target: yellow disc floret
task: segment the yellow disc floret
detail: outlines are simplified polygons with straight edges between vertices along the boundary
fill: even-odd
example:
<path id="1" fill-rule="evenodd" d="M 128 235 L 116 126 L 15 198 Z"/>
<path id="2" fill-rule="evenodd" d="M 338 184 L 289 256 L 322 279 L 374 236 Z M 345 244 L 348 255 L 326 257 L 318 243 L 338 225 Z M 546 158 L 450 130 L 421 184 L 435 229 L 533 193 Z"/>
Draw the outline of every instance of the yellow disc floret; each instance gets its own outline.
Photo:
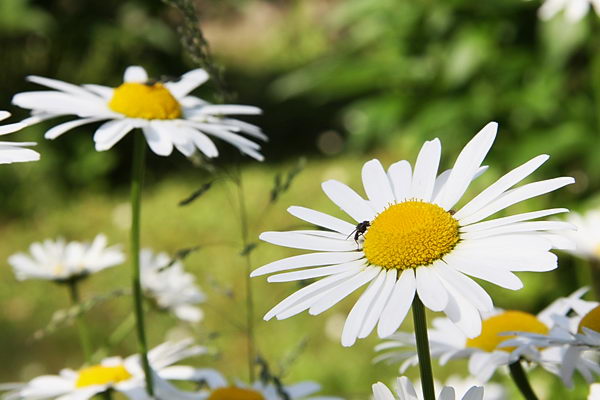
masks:
<path id="1" fill-rule="evenodd" d="M 583 329 L 584 327 L 592 330 L 596 332 L 600 332 L 600 306 L 597 306 L 585 315 L 581 320 L 578 326 L 578 332 L 583 334 Z"/>
<path id="2" fill-rule="evenodd" d="M 99 385 L 112 384 L 130 379 L 132 376 L 123 365 L 111 366 L 94 365 L 89 367 L 84 368 L 79 371 L 77 380 L 75 386 L 79 388 L 94 385 Z"/>
<path id="3" fill-rule="evenodd" d="M 403 270 L 431 264 L 452 250 L 459 240 L 458 222 L 453 218 L 452 214 L 437 205 L 420 201 L 408 201 L 390 206 L 374 219 L 365 235 L 363 250 L 369 263 L 389 269 L 395 268 Z"/>
<path id="4" fill-rule="evenodd" d="M 486 319 L 482 321 L 482 329 L 481 333 L 478 337 L 471 339 L 467 339 L 466 346 L 472 348 L 478 348 L 488 352 L 496 350 L 511 352 L 516 348 L 512 347 L 498 347 L 498 345 L 507 340 L 514 338 L 515 336 L 507 336 L 498 334 L 509 331 L 517 331 L 541 334 L 547 334 L 549 329 L 546 325 L 537 319 L 534 315 L 520 311 L 504 311 L 504 312 Z"/>
<path id="5" fill-rule="evenodd" d="M 227 387 L 219 388 L 213 391 L 207 400 L 265 400 L 264 396 L 260 393 L 254 390 L 235 387 L 231 386 L 232 387 Z"/>
<path id="6" fill-rule="evenodd" d="M 149 84 L 128 82 L 124 83 L 114 90 L 114 94 L 108 105 L 114 111 L 131 118 L 152 119 L 166 120 L 179 118 L 182 114 L 180 105 L 167 88 L 161 83 Z"/>

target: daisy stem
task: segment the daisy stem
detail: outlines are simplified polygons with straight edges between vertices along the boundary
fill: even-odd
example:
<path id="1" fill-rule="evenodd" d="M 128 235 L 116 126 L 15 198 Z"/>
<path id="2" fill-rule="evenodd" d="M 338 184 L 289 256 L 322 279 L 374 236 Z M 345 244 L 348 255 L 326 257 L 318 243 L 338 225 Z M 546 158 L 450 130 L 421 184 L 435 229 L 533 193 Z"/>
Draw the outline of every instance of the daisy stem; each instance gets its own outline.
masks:
<path id="1" fill-rule="evenodd" d="M 90 360 L 92 349 L 91 341 L 87 327 L 84 320 L 83 315 L 79 309 L 76 318 L 76 322 L 78 329 L 79 336 L 84 357 L 87 364 Z M 77 285 L 78 284 L 76 280 L 73 279 L 68 282 L 69 293 L 71 302 L 74 306 L 81 307 L 81 301 Z"/>
<path id="2" fill-rule="evenodd" d="M 520 360 L 509 364 L 510 375 L 521 393 L 526 400 L 538 400 L 530 384 L 524 371 Z"/>
<path id="3" fill-rule="evenodd" d="M 255 382 L 255 373 L 254 368 L 256 356 L 254 328 L 254 304 L 252 287 L 251 282 L 251 259 L 249 245 L 248 217 L 243 187 L 241 170 L 237 176 L 236 183 L 238 194 L 238 200 L 240 212 L 240 222 L 243 248 L 242 253 L 245 259 L 246 306 L 247 321 L 246 325 L 247 333 L 247 346 L 248 360 L 249 378 L 250 382 Z"/>
<path id="4" fill-rule="evenodd" d="M 412 306 L 415 334 L 422 387 L 424 398 L 424 400 L 435 400 L 435 395 L 432 370 L 429 347 L 427 325 L 425 311 L 423 304 L 417 294 L 415 295 Z"/>
<path id="5" fill-rule="evenodd" d="M 600 300 L 600 262 L 599 260 L 593 259 L 594 260 L 590 260 L 590 266 L 592 286 L 596 300 Z"/>
<path id="6" fill-rule="evenodd" d="M 132 176 L 131 191 L 131 207 L 132 213 L 130 246 L 131 244 L 132 276 L 132 287 L 134 302 L 134 310 L 136 318 L 136 328 L 138 339 L 138 350 L 140 355 L 145 376 L 146 390 L 151 398 L 154 394 L 151 369 L 148 361 L 146 337 L 144 324 L 143 303 L 142 291 L 140 279 L 140 225 L 141 195 L 145 165 L 145 143 L 144 138 L 141 132 L 135 132 L 134 136 L 135 138 L 134 144 Z"/>

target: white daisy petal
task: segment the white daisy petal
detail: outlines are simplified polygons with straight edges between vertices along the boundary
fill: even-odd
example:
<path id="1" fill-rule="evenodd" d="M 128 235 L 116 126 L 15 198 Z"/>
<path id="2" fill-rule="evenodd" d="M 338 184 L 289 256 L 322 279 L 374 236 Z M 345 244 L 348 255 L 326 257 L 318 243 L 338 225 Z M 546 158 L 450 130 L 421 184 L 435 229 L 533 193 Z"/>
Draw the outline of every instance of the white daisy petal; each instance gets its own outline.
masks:
<path id="1" fill-rule="evenodd" d="M 339 232 L 346 235 L 350 235 L 355 228 L 355 226 L 347 222 L 324 213 L 303 207 L 295 206 L 288 207 L 288 212 L 296 217 L 313 224 L 319 226 Z"/>
<path id="2" fill-rule="evenodd" d="M 128 120 L 113 120 L 105 123 L 98 128 L 94 135 L 94 139 L 97 151 L 104 151 L 110 149 L 128 133 L 134 128 L 133 124 Z"/>
<path id="3" fill-rule="evenodd" d="M 395 400 L 395 398 L 393 394 L 383 383 L 379 382 L 377 383 L 372 385 L 372 389 L 374 397 L 374 400 Z"/>
<path id="4" fill-rule="evenodd" d="M 319 266 L 323 265 L 340 264 L 362 259 L 365 256 L 360 252 L 326 252 L 322 253 L 310 253 L 286 258 L 265 265 L 253 271 L 250 276 L 253 277 L 297 268 Z"/>
<path id="5" fill-rule="evenodd" d="M 100 121 L 106 118 L 95 118 L 84 118 L 63 123 L 56 126 L 50 129 L 45 133 L 44 137 L 47 139 L 53 140 L 66 132 L 70 130 L 83 125 Z"/>
<path id="6" fill-rule="evenodd" d="M 491 311 L 493 308 L 493 303 L 491 298 L 485 290 L 475 282 L 444 263 L 442 261 L 431 268 L 439 276 L 441 281 L 446 281 L 458 291 L 472 304 L 478 309 L 482 311 Z"/>
<path id="7" fill-rule="evenodd" d="M 466 232 L 460 235 L 463 240 L 471 239 L 477 239 L 506 234 L 552 230 L 574 230 L 575 226 L 570 223 L 561 221 L 534 221 L 532 222 L 524 222 L 514 223 L 483 230 L 472 232 Z"/>
<path id="8" fill-rule="evenodd" d="M 565 208 L 556 208 L 537 211 L 518 214 L 477 223 L 460 227 L 461 232 L 472 232 L 481 231 L 522 221 L 540 218 L 551 215 L 556 215 L 554 214 L 569 212 L 569 210 Z"/>
<path id="9" fill-rule="evenodd" d="M 349 251 L 356 250 L 356 244 L 352 241 L 340 240 L 321 237 L 293 232 L 264 232 L 258 237 L 262 240 L 277 245 L 293 248 L 318 251 Z"/>
<path id="10" fill-rule="evenodd" d="M 427 142 L 423 145 L 416 162 L 412 178 L 411 189 L 411 193 L 410 197 L 423 200 L 424 201 L 430 201 L 433 191 L 441 154 L 441 144 L 438 138 Z"/>
<path id="11" fill-rule="evenodd" d="M 434 311 L 440 311 L 445 308 L 448 300 L 448 295 L 440 280 L 433 270 L 428 266 L 422 266 L 417 268 L 416 269 L 416 283 L 417 293 L 424 305 Z"/>
<path id="12" fill-rule="evenodd" d="M 461 220 L 478 211 L 492 201 L 496 199 L 508 189 L 520 182 L 540 167 L 545 162 L 549 159 L 549 155 L 541 155 L 534 158 L 504 175 L 474 198 L 470 201 L 455 214 L 456 219 Z"/>
<path id="13" fill-rule="evenodd" d="M 473 260 L 453 254 L 448 254 L 444 260 L 450 267 L 452 267 L 461 272 L 476 278 L 482 279 L 508 289 L 517 290 L 522 288 L 523 284 L 519 278 L 510 271 L 500 268 L 490 268 L 483 262 L 479 260 Z"/>
<path id="14" fill-rule="evenodd" d="M 222 115 L 230 115 L 234 114 L 241 115 L 254 115 L 261 114 L 262 110 L 259 108 L 251 106 L 239 105 L 207 105 L 202 108 L 201 112 L 205 114 Z"/>
<path id="15" fill-rule="evenodd" d="M 330 180 L 322 183 L 322 188 L 326 195 L 347 214 L 358 222 L 369 221 L 373 220 L 375 216 L 375 212 L 367 202 L 354 191 L 344 184 L 335 180 Z"/>
<path id="16" fill-rule="evenodd" d="M 490 122 L 466 145 L 459 155 L 455 163 L 447 182 L 444 187 L 433 201 L 441 207 L 447 210 L 451 209 L 460 199 L 466 190 L 468 186 L 479 169 L 495 138 L 498 126 L 497 122 Z"/>
<path id="17" fill-rule="evenodd" d="M 396 202 L 388 177 L 379 160 L 374 159 L 364 164 L 362 171 L 362 179 L 365 191 L 373 207 L 377 210 L 382 211 L 390 205 Z"/>
<path id="18" fill-rule="evenodd" d="M 326 276 L 348 271 L 358 271 L 364 268 L 366 265 L 363 260 L 357 260 L 357 261 L 341 264 L 331 266 L 311 268 L 298 271 L 277 274 L 268 277 L 267 282 L 284 282 L 309 279 Z"/>
<path id="19" fill-rule="evenodd" d="M 397 278 L 397 269 L 391 269 L 387 271 L 385 281 L 383 286 L 377 295 L 376 299 L 374 300 L 368 313 L 360 329 L 358 336 L 360 338 L 365 338 L 372 332 L 381 316 L 384 308 L 388 301 L 393 291 Z"/>
<path id="20" fill-rule="evenodd" d="M 342 334 L 342 345 L 347 347 L 353 345 L 356 340 L 361 327 L 369 309 L 386 280 L 386 269 L 381 269 L 375 279 L 371 281 L 370 285 L 360 297 L 351 310 L 345 322 Z"/>
<path id="21" fill-rule="evenodd" d="M 164 84 L 174 97 L 178 98 L 178 99 L 183 97 L 204 83 L 209 79 L 208 73 L 202 69 L 196 69 L 183 74 L 180 79 L 176 81 L 169 81 Z"/>
<path id="22" fill-rule="evenodd" d="M 416 290 L 416 280 L 414 271 L 411 268 L 403 271 L 395 285 L 391 294 L 384 308 L 378 324 L 377 330 L 379 337 L 387 337 L 396 331 L 400 326 L 412 304 Z"/>
<path id="23" fill-rule="evenodd" d="M 156 128 L 152 122 L 147 126 L 143 127 L 143 132 L 147 142 L 152 151 L 156 154 L 162 156 L 167 156 L 171 154 L 173 149 L 173 143 L 169 136 L 165 134 L 159 129 Z"/>
<path id="24" fill-rule="evenodd" d="M 410 197 L 412 182 L 412 169 L 410 164 L 407 160 L 402 160 L 391 165 L 388 170 L 388 176 L 393 189 L 394 194 L 396 201 L 402 201 Z"/>
<path id="25" fill-rule="evenodd" d="M 147 73 L 143 67 L 139 66 L 131 66 L 126 69 L 124 75 L 124 79 L 123 77 L 124 82 L 133 83 L 145 83 L 149 80 Z"/>
<path id="26" fill-rule="evenodd" d="M 350 279 L 333 289 L 322 298 L 309 308 L 309 313 L 312 315 L 317 315 L 325 311 L 362 286 L 375 278 L 381 270 L 381 268 L 369 266 Z"/>
<path id="27" fill-rule="evenodd" d="M 27 79 L 31 82 L 54 89 L 77 96 L 85 97 L 97 100 L 97 96 L 89 91 L 79 86 L 75 85 L 65 82 L 53 79 L 37 76 L 28 76 Z"/>

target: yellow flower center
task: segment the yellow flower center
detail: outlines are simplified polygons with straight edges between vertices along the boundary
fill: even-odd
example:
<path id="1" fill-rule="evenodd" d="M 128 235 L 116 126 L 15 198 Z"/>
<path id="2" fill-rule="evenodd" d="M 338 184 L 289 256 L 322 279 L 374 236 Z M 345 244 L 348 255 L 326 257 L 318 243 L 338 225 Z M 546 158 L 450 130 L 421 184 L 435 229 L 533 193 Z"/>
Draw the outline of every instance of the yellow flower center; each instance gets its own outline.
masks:
<path id="1" fill-rule="evenodd" d="M 596 332 L 600 332 L 600 306 L 597 306 L 585 315 L 581 320 L 578 326 L 578 332 L 583 334 L 583 329 L 584 327 L 592 330 Z"/>
<path id="2" fill-rule="evenodd" d="M 167 88 L 161 83 L 150 84 L 138 83 L 124 83 L 114 90 L 114 94 L 108 105 L 114 111 L 132 118 L 167 120 L 180 118 L 182 114 L 180 105 Z"/>
<path id="3" fill-rule="evenodd" d="M 125 367 L 121 365 L 115 366 L 110 366 L 95 365 L 93 366 L 84 368 L 79 371 L 78 378 L 75 385 L 77 388 L 95 385 L 113 384 L 122 381 L 130 379 L 133 376 L 127 371 Z"/>
<path id="4" fill-rule="evenodd" d="M 451 214 L 435 204 L 419 201 L 409 201 L 392 205 L 381 213 L 374 219 L 365 235 L 363 250 L 369 263 L 389 269 L 395 268 L 402 270 L 431 264 L 452 250 L 459 240 L 458 223 Z"/>
<path id="5" fill-rule="evenodd" d="M 207 400 L 265 400 L 264 396 L 260 393 L 254 390 L 235 387 L 231 386 L 231 387 L 218 388 L 211 393 Z"/>
<path id="6" fill-rule="evenodd" d="M 520 311 L 506 311 L 502 313 L 489 318 L 482 321 L 482 329 L 481 333 L 478 337 L 471 339 L 467 339 L 466 347 L 474 348 L 478 348 L 488 352 L 496 350 L 511 352 L 516 348 L 512 347 L 504 347 L 498 348 L 498 345 L 507 340 L 514 338 L 514 335 L 506 336 L 498 334 L 508 331 L 517 331 L 542 334 L 547 334 L 549 330 L 547 326 L 536 318 L 534 315 Z"/>

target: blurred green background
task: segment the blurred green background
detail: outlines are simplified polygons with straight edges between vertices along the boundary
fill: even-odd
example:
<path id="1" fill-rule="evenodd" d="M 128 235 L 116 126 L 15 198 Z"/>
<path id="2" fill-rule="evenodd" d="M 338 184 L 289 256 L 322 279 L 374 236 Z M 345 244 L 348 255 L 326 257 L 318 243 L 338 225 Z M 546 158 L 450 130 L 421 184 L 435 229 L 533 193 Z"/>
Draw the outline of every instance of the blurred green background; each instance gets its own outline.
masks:
<path id="1" fill-rule="evenodd" d="M 423 140 L 440 137 L 444 148 L 443 168 L 449 167 L 466 141 L 491 119 L 500 122 L 500 133 L 486 163 L 492 167 L 470 190 L 474 194 L 506 171 L 543 152 L 552 159 L 534 175 L 537 180 L 570 174 L 578 183 L 558 192 L 513 208 L 515 212 L 549 206 L 565 206 L 578 210 L 595 204 L 600 182 L 599 135 L 600 111 L 600 20 L 592 14 L 578 24 L 569 24 L 560 16 L 547 22 L 537 20 L 538 1 L 504 0 L 483 3 L 464 0 L 408 2 L 388 0 L 297 0 L 293 1 L 225 0 L 197 2 L 201 26 L 236 102 L 261 106 L 265 115 L 247 120 L 262 126 L 271 139 L 264 147 L 265 163 L 242 159 L 225 145 L 218 145 L 223 154 L 214 167 L 219 171 L 233 171 L 241 161 L 252 237 L 264 230 L 283 230 L 302 226 L 284 211 L 290 204 L 303 205 L 342 216 L 320 191 L 320 181 L 334 177 L 360 188 L 361 163 L 375 156 L 387 164 L 403 158 L 413 161 Z M 119 84 L 127 65 L 142 64 L 153 76 L 178 75 L 194 67 L 181 44 L 178 29 L 183 23 L 181 13 L 160 1 L 108 0 L 1 0 L 0 5 L 0 106 L 20 118 L 27 114 L 9 105 L 14 93 L 36 89 L 23 78 L 31 73 L 77 83 Z M 244 267 L 236 189 L 223 172 L 210 172 L 206 165 L 194 165 L 177 153 L 165 159 L 150 153 L 143 214 L 143 245 L 174 254 L 180 248 L 200 246 L 185 262 L 209 297 L 202 325 L 182 328 L 217 350 L 217 355 L 200 360 L 199 365 L 219 367 L 226 375 L 246 377 L 243 334 L 235 326 L 244 323 Z M 108 234 L 112 242 L 127 244 L 127 208 L 131 137 L 103 154 L 93 150 L 92 127 L 79 128 L 50 143 L 42 138 L 47 123 L 11 136 L 7 140 L 38 140 L 41 162 L 0 167 L 0 216 L 4 233 L 0 248 L 0 261 L 38 240 L 60 236 L 76 240 L 91 240 L 99 231 Z M 283 321 L 262 322 L 259 316 L 296 288 L 295 284 L 267 284 L 264 278 L 254 279 L 259 350 L 275 371 L 285 370 L 284 382 L 312 379 L 322 383 L 326 393 L 357 399 L 367 398 L 372 382 L 390 382 L 397 372 L 395 366 L 371 365 L 375 336 L 343 349 L 337 336 L 356 295 L 319 317 L 302 315 Z M 6 262 L 0 272 L 0 382 L 19 381 L 66 367 L 76 368 L 82 362 L 73 326 L 35 340 L 32 333 L 46 325 L 55 311 L 68 305 L 66 289 L 43 282 L 16 282 Z M 538 311 L 559 295 L 566 295 L 589 279 L 588 270 L 561 254 L 561 269 L 544 275 L 522 274 L 527 288 L 515 293 L 487 285 L 499 307 Z M 94 308 L 87 317 L 98 344 L 129 314 L 129 298 L 115 298 Z M 128 285 L 128 270 L 124 266 L 103 272 L 85 284 L 86 298 Z M 544 371 L 533 375 L 546 398 L 579 399 L 588 390 L 580 380 L 576 391 L 567 391 Z M 306 166 L 276 203 L 269 200 L 275 177 L 293 169 L 302 157 Z M 150 314 L 151 343 L 157 344 L 174 331 L 176 321 L 165 315 Z M 254 268 L 293 252 L 260 243 L 252 255 Z M 217 182 L 207 194 L 185 208 L 177 203 L 210 179 Z M 460 363 L 436 369 L 438 376 L 467 373 Z M 113 350 L 125 355 L 135 350 L 133 336 Z M 215 84 L 207 83 L 197 94 L 216 101 Z"/>

